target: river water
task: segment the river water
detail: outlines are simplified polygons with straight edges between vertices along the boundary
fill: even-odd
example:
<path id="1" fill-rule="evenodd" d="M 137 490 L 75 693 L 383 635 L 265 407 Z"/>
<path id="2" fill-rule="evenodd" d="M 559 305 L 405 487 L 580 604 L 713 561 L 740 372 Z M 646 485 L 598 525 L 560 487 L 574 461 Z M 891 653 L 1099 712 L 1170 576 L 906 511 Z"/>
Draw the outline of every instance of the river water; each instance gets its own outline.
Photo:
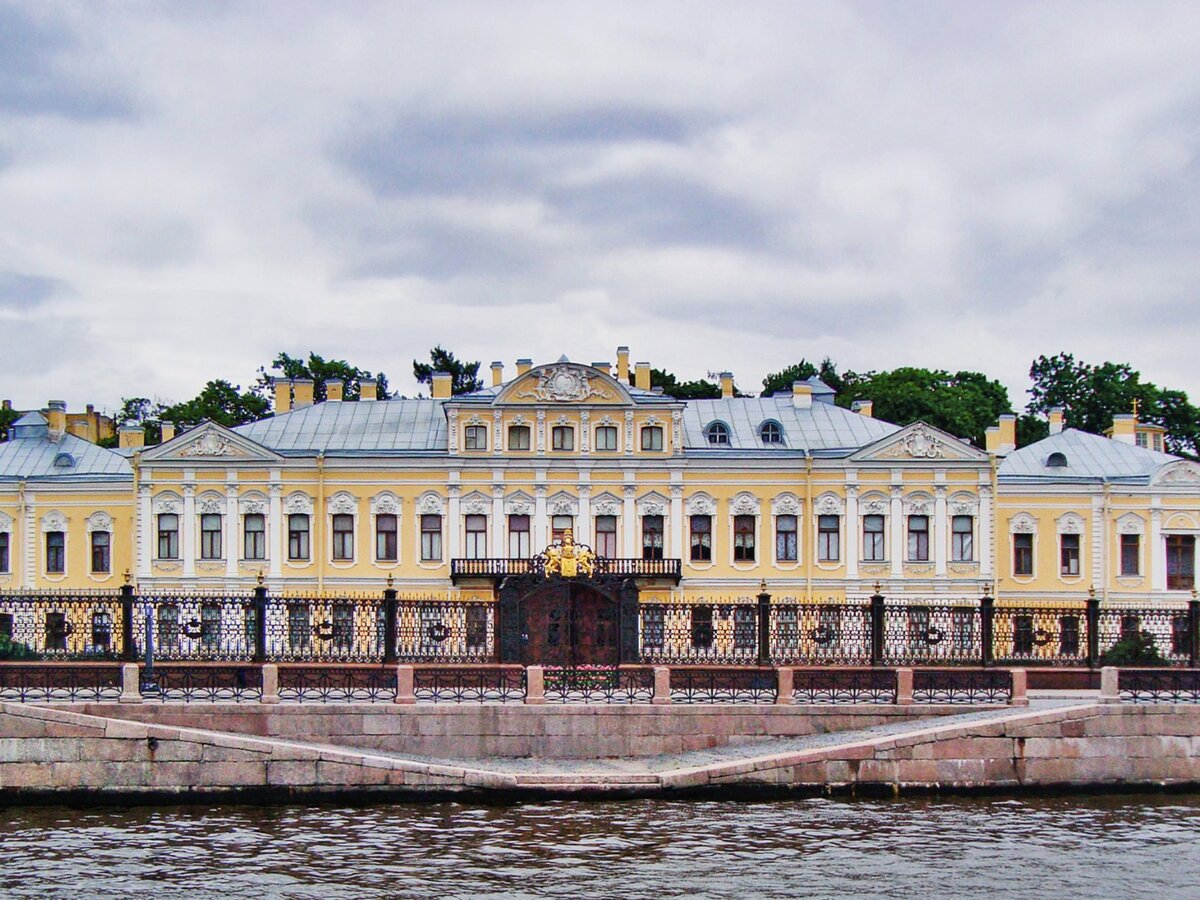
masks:
<path id="1" fill-rule="evenodd" d="M 498 807 L 445 802 L 366 805 L 0 809 L 0 897 L 343 898 L 627 897 L 632 898 L 958 898 L 1179 898 L 1200 896 L 1200 795 L 1044 798 L 955 798 L 856 800 L 540 802 Z"/>

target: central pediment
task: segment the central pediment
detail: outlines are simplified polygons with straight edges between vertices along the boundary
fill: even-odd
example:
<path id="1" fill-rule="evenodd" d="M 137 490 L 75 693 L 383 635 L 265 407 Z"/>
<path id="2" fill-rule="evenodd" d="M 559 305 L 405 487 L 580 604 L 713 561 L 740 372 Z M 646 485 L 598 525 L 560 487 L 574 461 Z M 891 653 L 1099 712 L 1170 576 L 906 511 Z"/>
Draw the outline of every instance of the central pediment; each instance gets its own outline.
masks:
<path id="1" fill-rule="evenodd" d="M 533 404 L 562 403 L 626 405 L 634 402 L 629 390 L 610 375 L 590 366 L 574 363 L 560 362 L 533 368 L 506 386 L 496 398 L 496 403 L 509 404 Z"/>

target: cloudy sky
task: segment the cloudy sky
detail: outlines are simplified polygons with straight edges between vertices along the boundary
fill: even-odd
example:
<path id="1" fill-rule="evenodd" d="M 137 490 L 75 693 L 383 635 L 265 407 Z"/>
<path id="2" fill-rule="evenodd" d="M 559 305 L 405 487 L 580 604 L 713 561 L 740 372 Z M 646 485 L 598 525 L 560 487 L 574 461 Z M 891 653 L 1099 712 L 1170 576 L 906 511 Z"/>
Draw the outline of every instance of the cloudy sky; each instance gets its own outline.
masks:
<path id="1" fill-rule="evenodd" d="M 0 395 L 29 408 L 53 398 L 112 407 L 129 394 L 186 400 L 212 377 L 248 384 L 277 351 L 315 351 L 389 373 L 394 389 L 415 393 L 410 360 L 438 342 L 473 360 L 609 359 L 619 345 L 688 379 L 728 367 L 749 390 L 770 370 L 826 355 L 855 370 L 903 365 L 979 369 L 1003 380 L 1020 406 L 1031 358 L 1068 349 L 1090 361 L 1129 360 L 1150 379 L 1200 396 L 1200 52 L 1200 3 L 783 2 L 773 3 L 57 3 L 0 1 Z"/>

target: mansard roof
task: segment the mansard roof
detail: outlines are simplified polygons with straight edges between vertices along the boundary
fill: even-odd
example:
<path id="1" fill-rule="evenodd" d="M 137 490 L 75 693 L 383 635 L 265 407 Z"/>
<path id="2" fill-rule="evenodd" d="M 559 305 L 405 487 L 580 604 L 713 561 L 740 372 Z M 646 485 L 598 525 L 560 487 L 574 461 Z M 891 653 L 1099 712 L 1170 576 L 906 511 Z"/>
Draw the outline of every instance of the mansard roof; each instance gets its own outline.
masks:
<path id="1" fill-rule="evenodd" d="M 50 440 L 47 420 L 39 412 L 29 412 L 16 422 L 21 428 L 13 432 L 9 440 L 0 444 L 0 480 L 51 479 L 62 481 L 90 479 L 127 480 L 132 478 L 132 470 L 128 461 L 118 453 L 69 434 L 62 435 L 58 441 Z"/>
<path id="2" fill-rule="evenodd" d="M 301 455 L 323 451 L 374 453 L 445 453 L 447 446 L 447 424 L 442 410 L 443 400 L 421 399 L 325 402 L 303 407 L 232 429 L 237 433 L 284 455 Z"/>
<path id="3" fill-rule="evenodd" d="M 1091 480 L 1149 483 L 1163 466 L 1179 461 L 1179 457 L 1074 429 L 1067 429 L 1008 454 L 998 468 L 999 479 L 1010 481 L 1024 480 L 1069 482 Z M 1067 465 L 1047 466 L 1050 455 L 1061 452 Z"/>
<path id="4" fill-rule="evenodd" d="M 836 456 L 846 455 L 899 430 L 898 426 L 839 407 L 830 402 L 816 401 L 806 408 L 796 408 L 791 392 L 768 397 L 750 398 L 746 397 L 688 401 L 683 412 L 684 440 L 685 451 L 706 450 L 715 453 L 743 450 L 753 450 L 773 453 L 788 450 Z M 729 428 L 730 442 L 727 448 L 709 444 L 704 430 L 714 422 L 722 422 Z M 758 429 L 767 420 L 779 423 L 784 433 L 784 442 L 781 446 L 764 444 Z"/>

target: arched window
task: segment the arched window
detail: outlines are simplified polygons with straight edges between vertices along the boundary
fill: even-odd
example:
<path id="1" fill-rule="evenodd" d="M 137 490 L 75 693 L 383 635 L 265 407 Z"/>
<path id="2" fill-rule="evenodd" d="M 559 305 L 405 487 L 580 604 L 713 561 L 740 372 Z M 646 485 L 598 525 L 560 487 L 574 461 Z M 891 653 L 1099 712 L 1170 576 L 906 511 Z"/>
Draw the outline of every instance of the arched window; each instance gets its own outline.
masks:
<path id="1" fill-rule="evenodd" d="M 728 426 L 721 422 L 714 422 L 709 424 L 705 430 L 708 443 L 712 445 L 727 446 L 730 444 L 730 439 Z"/>
<path id="2" fill-rule="evenodd" d="M 783 431 L 778 422 L 772 421 L 766 421 L 760 427 L 760 435 L 761 439 L 764 444 L 783 444 Z"/>
<path id="3" fill-rule="evenodd" d="M 1053 452 L 1048 457 L 1046 461 L 1046 466 L 1054 468 L 1064 468 L 1068 467 L 1068 461 L 1066 456 L 1061 452 Z"/>

